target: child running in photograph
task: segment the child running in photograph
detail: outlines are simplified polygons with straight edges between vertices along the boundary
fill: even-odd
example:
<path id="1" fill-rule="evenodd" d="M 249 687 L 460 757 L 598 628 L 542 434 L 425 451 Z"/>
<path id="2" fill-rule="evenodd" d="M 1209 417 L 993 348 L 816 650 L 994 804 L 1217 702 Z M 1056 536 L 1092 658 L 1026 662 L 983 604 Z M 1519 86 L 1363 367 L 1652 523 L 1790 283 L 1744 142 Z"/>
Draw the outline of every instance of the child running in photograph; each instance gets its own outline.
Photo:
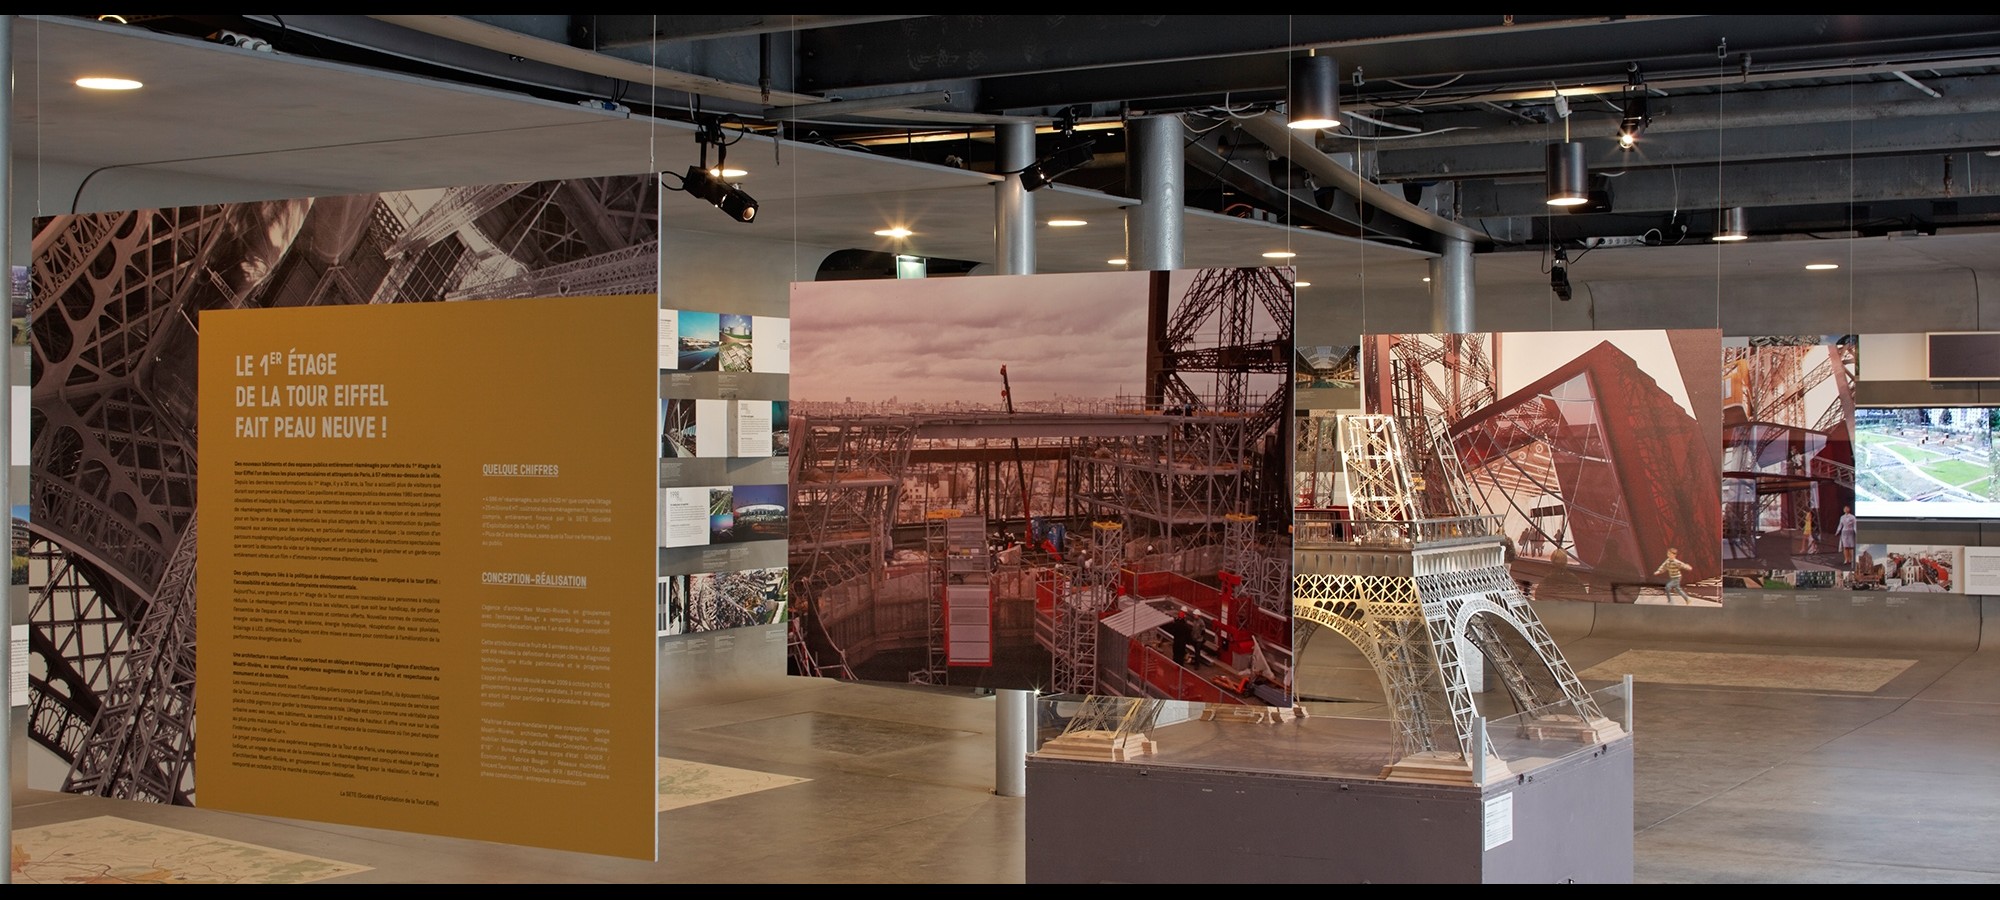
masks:
<path id="1" fill-rule="evenodd" d="M 1674 595 L 1678 593 L 1685 605 L 1692 605 L 1692 599 L 1682 586 L 1682 576 L 1692 567 L 1678 558 L 1677 548 L 1668 548 L 1666 557 L 1654 574 L 1659 575 L 1665 574 L 1668 578 L 1664 590 L 1668 603 L 1672 604 Z"/>

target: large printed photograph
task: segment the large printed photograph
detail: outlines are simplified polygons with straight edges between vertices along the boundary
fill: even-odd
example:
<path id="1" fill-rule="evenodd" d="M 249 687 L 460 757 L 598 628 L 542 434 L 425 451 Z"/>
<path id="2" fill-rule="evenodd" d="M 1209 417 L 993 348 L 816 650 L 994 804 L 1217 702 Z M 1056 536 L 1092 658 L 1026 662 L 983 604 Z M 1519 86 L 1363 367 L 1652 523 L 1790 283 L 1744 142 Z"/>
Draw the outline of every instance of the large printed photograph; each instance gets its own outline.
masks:
<path id="1" fill-rule="evenodd" d="M 657 179 L 651 175 L 629 176 L 61 216 L 37 220 L 32 241 L 32 461 L 26 547 L 30 616 L 28 770 L 31 787 L 182 805 L 195 804 L 195 586 L 198 321 L 203 310 L 570 296 L 578 295 L 657 292 Z"/>
<path id="2" fill-rule="evenodd" d="M 1779 589 L 1844 587 L 1854 569 L 1858 522 L 1855 512 L 1855 385 L 1858 375 L 1858 338 L 1854 335 L 1727 338 L 1723 343 L 1723 563 L 1728 587 Z"/>
<path id="3" fill-rule="evenodd" d="M 1444 429 L 1459 454 L 1468 486 L 1485 513 L 1501 516 L 1512 575 L 1536 599 L 1718 606 L 1723 578 L 1720 510 L 1722 460 L 1720 334 L 1713 330 L 1365 335 L 1362 368 L 1365 409 Z"/>
<path id="4" fill-rule="evenodd" d="M 1290 705 L 1289 539 L 1293 273 L 1282 268 L 1212 270 L 797 284 L 792 299 L 790 589 L 793 673 L 879 681 L 1185 699 L 1229 704 Z"/>

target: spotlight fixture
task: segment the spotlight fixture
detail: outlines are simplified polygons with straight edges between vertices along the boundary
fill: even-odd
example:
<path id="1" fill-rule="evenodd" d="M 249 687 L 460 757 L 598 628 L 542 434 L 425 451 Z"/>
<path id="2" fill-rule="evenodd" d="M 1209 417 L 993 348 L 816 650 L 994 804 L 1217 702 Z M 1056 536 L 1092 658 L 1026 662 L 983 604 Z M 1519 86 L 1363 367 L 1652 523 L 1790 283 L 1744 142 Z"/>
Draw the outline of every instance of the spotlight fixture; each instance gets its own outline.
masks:
<path id="1" fill-rule="evenodd" d="M 1054 182 L 1064 175 L 1091 162 L 1094 158 L 1094 141 L 1086 140 L 1061 147 L 1054 152 L 1038 160 L 1018 174 L 1024 187 L 1027 191 L 1034 191 Z"/>
<path id="2" fill-rule="evenodd" d="M 1618 141 L 1620 148 L 1629 151 L 1635 149 L 1639 137 L 1650 122 L 1647 88 L 1640 73 L 1638 63 L 1630 63 L 1628 70 L 1628 82 L 1623 91 L 1621 107 L 1621 120 L 1618 130 Z"/>
<path id="3" fill-rule="evenodd" d="M 720 121 L 705 123 L 697 132 L 696 137 L 700 152 L 700 163 L 689 168 L 682 180 L 681 190 L 712 204 L 737 221 L 747 223 L 752 222 L 758 211 L 758 202 L 739 187 L 724 180 L 724 174 L 734 171 L 726 165 L 726 146 Z M 707 149 L 710 144 L 716 145 L 718 153 L 717 164 L 711 168 L 707 161 Z"/>
<path id="4" fill-rule="evenodd" d="M 1554 250 L 1554 257 L 1550 272 L 1550 287 L 1560 301 L 1568 302 L 1572 299 L 1573 293 L 1567 272 L 1569 261 L 1566 248 L 1557 245 Z"/>
<path id="5" fill-rule="evenodd" d="M 1073 107 L 1064 110 L 1055 125 L 1058 136 L 1058 147 L 1053 153 L 1040 158 L 1018 173 L 1024 189 L 1031 192 L 1040 189 L 1066 174 L 1091 162 L 1094 158 L 1094 141 L 1090 139 L 1075 140 L 1077 109 Z"/>
<path id="6" fill-rule="evenodd" d="M 1340 126 L 1338 95 L 1338 67 L 1334 57 L 1320 57 L 1310 51 L 1308 56 L 1293 62 L 1289 84 L 1288 127 L 1295 130 L 1321 130 Z"/>
<path id="7" fill-rule="evenodd" d="M 698 166 L 692 166 L 683 179 L 683 190 L 712 204 L 737 221 L 748 223 L 755 218 L 758 208 L 758 203 L 739 187 L 729 184 Z"/>
<path id="8" fill-rule="evenodd" d="M 1565 207 L 1582 205 L 1589 202 L 1588 171 L 1584 159 L 1584 146 L 1581 142 L 1565 141 L 1551 144 L 1547 147 L 1546 203 L 1551 206 Z"/>
<path id="9" fill-rule="evenodd" d="M 1721 220 L 1721 227 L 1710 239 L 1716 242 L 1735 242 L 1747 240 L 1749 236 L 1749 230 L 1747 224 L 1747 210 L 1743 207 L 1731 207 L 1724 210 Z"/>

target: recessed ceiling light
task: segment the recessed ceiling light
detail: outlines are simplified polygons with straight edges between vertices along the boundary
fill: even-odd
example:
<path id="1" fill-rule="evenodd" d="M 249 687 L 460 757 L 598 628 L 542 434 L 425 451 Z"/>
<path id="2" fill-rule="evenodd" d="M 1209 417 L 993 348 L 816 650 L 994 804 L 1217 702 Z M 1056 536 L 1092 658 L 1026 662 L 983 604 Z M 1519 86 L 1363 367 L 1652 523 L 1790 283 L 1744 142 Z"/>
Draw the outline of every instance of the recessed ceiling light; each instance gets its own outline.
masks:
<path id="1" fill-rule="evenodd" d="M 1302 288 L 1309 287 L 1313 284 L 1309 281 L 1300 280 L 1293 283 L 1295 288 Z"/>
<path id="2" fill-rule="evenodd" d="M 1282 259 L 1286 259 L 1295 257 L 1297 253 L 1287 250 L 1277 250 L 1262 253 L 1263 258 Z"/>
<path id="3" fill-rule="evenodd" d="M 1123 266 L 1128 264 L 1128 260 L 1124 258 L 1114 258 L 1105 260 L 1108 265 Z"/>
<path id="4" fill-rule="evenodd" d="M 906 238 L 912 236 L 914 232 L 904 227 L 898 226 L 888 228 L 875 231 L 874 234 L 877 236 L 899 239 Z"/>
<path id="5" fill-rule="evenodd" d="M 78 86 L 86 89 L 114 91 L 135 90 L 143 87 L 143 83 L 136 80 L 116 77 L 92 76 L 77 79 L 74 83 Z"/>
<path id="6" fill-rule="evenodd" d="M 1051 227 L 1080 227 L 1088 224 L 1086 220 L 1071 218 L 1049 219 L 1046 224 Z"/>
<path id="7" fill-rule="evenodd" d="M 1422 282 L 1428 283 L 1432 281 L 1432 277 L 1426 276 L 1422 278 Z"/>
<path id="8" fill-rule="evenodd" d="M 709 175 L 720 178 L 741 178 L 748 174 L 747 170 L 735 168 L 718 168 L 709 169 Z"/>
<path id="9" fill-rule="evenodd" d="M 1806 270 L 1815 271 L 1835 270 L 1839 268 L 1839 264 L 1829 263 L 1813 263 L 1805 266 Z"/>

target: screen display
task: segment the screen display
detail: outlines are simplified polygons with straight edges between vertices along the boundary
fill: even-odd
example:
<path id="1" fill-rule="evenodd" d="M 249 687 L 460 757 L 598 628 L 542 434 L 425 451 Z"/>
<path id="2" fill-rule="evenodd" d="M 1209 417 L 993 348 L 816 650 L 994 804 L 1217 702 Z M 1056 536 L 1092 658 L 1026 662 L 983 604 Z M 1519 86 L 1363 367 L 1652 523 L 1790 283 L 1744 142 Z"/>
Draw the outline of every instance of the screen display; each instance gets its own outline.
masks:
<path id="1" fill-rule="evenodd" d="M 1856 411 L 1855 440 L 1856 466 L 1856 514 L 1862 517 L 1897 518 L 2000 518 L 2000 478 L 1995 478 L 1994 433 L 2000 422 L 2000 409 L 1988 407 L 1859 407 Z"/>
<path id="2" fill-rule="evenodd" d="M 1987 380 L 2000 379 L 2000 332 L 1947 332 L 1927 334 L 1927 373 L 1929 380 Z"/>

